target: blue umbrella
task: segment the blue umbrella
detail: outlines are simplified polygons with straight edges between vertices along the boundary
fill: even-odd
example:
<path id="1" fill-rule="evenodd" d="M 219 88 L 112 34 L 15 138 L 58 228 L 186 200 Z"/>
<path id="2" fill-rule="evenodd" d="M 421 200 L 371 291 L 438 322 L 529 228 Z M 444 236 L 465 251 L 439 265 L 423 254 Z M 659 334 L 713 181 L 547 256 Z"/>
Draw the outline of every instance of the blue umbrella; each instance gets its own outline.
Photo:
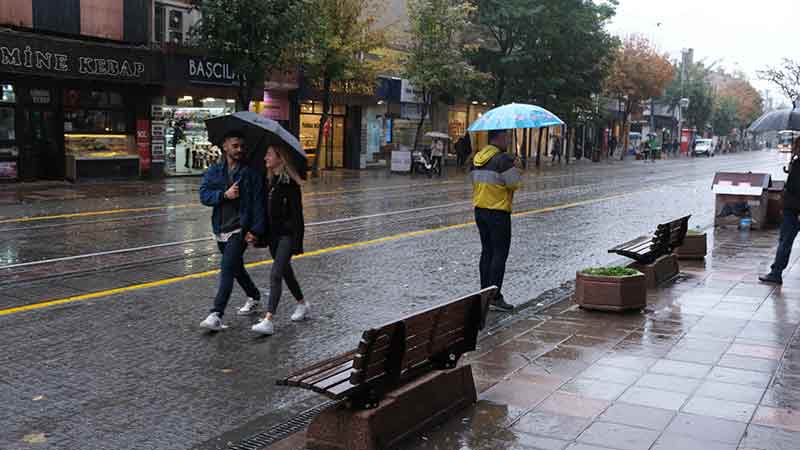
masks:
<path id="1" fill-rule="evenodd" d="M 485 113 L 470 126 L 468 131 L 472 132 L 496 130 L 528 129 L 535 128 L 544 128 L 554 126 L 561 126 L 565 123 L 554 114 L 543 108 L 533 105 L 512 103 L 491 110 Z"/>

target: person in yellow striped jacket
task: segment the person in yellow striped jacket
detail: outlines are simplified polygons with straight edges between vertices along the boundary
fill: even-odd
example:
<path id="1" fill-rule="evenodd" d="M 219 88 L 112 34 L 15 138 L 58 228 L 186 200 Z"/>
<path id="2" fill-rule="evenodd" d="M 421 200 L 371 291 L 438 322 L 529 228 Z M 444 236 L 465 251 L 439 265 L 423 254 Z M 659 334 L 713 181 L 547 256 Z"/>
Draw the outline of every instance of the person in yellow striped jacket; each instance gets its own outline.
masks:
<path id="1" fill-rule="evenodd" d="M 494 130 L 489 132 L 489 144 L 474 155 L 470 169 L 470 177 L 473 184 L 473 201 L 476 222 L 480 235 L 482 250 L 480 260 L 480 281 L 482 289 L 492 286 L 497 286 L 499 290 L 497 295 L 490 305 L 492 309 L 507 312 L 513 311 L 514 306 L 505 301 L 502 291 L 502 287 L 511 241 L 511 216 L 514 193 L 521 187 L 521 174 L 519 160 L 507 152 L 509 133 L 505 130 Z"/>

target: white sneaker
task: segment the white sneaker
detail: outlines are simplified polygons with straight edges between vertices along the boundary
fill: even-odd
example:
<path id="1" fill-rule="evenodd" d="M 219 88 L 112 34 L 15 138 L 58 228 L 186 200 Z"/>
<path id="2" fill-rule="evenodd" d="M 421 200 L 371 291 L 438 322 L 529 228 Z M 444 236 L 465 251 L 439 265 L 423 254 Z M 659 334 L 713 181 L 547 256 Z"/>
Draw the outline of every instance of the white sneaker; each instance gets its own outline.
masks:
<path id="1" fill-rule="evenodd" d="M 264 335 L 273 335 L 275 330 L 274 329 L 274 324 L 272 320 L 264 319 L 250 329 L 257 333 Z"/>
<path id="2" fill-rule="evenodd" d="M 200 327 L 213 331 L 218 331 L 223 330 L 229 327 L 223 324 L 220 315 L 216 312 L 211 312 L 205 320 L 200 323 Z"/>
<path id="3" fill-rule="evenodd" d="M 309 316 L 310 310 L 308 302 L 307 301 L 303 303 L 298 303 L 294 312 L 291 316 L 291 321 L 297 322 L 305 320 Z"/>
<path id="4" fill-rule="evenodd" d="M 260 301 L 250 298 L 249 297 L 245 304 L 238 310 L 237 315 L 244 316 L 251 315 L 257 312 L 260 308 Z"/>

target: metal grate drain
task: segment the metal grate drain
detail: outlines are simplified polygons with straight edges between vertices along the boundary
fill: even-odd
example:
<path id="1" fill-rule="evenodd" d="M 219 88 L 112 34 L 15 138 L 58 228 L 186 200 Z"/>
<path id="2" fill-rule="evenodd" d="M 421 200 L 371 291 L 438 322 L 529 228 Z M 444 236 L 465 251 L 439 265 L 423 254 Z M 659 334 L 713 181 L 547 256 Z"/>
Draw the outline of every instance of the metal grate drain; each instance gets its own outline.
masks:
<path id="1" fill-rule="evenodd" d="M 261 450 L 307 428 L 315 417 L 324 410 L 337 404 L 339 401 L 328 401 L 301 413 L 284 422 L 264 431 L 247 438 L 229 447 L 228 450 Z"/>

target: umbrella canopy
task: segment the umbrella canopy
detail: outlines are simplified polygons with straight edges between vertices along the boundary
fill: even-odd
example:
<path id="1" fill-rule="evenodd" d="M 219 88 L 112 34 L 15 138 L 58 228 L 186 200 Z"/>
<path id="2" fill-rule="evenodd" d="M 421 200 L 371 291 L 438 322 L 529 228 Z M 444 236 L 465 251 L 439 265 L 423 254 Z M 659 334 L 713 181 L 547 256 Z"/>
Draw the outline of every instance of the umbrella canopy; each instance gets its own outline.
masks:
<path id="1" fill-rule="evenodd" d="M 262 170 L 264 165 L 263 160 L 269 145 L 276 145 L 284 147 L 290 155 L 291 161 L 289 161 L 302 178 L 306 180 L 308 158 L 302 146 L 297 138 L 285 129 L 277 122 L 253 112 L 243 111 L 206 120 L 206 125 L 211 143 L 221 148 L 224 136 L 233 131 L 241 132 L 245 138 L 245 147 L 249 164 Z"/>
<path id="2" fill-rule="evenodd" d="M 440 132 L 429 132 L 424 135 L 428 137 L 436 139 L 440 139 L 451 140 L 450 136 L 444 133 Z"/>
<path id="3" fill-rule="evenodd" d="M 520 129 L 541 128 L 564 125 L 564 122 L 554 114 L 547 110 L 538 106 L 532 105 L 511 103 L 491 110 L 485 113 L 469 127 L 468 131 L 472 132 L 483 131 Z"/>
<path id="4" fill-rule="evenodd" d="M 771 131 L 778 131 L 789 130 L 800 131 L 800 109 L 783 109 L 770 112 L 763 115 L 755 121 L 748 129 L 751 133 L 759 133 Z"/>

